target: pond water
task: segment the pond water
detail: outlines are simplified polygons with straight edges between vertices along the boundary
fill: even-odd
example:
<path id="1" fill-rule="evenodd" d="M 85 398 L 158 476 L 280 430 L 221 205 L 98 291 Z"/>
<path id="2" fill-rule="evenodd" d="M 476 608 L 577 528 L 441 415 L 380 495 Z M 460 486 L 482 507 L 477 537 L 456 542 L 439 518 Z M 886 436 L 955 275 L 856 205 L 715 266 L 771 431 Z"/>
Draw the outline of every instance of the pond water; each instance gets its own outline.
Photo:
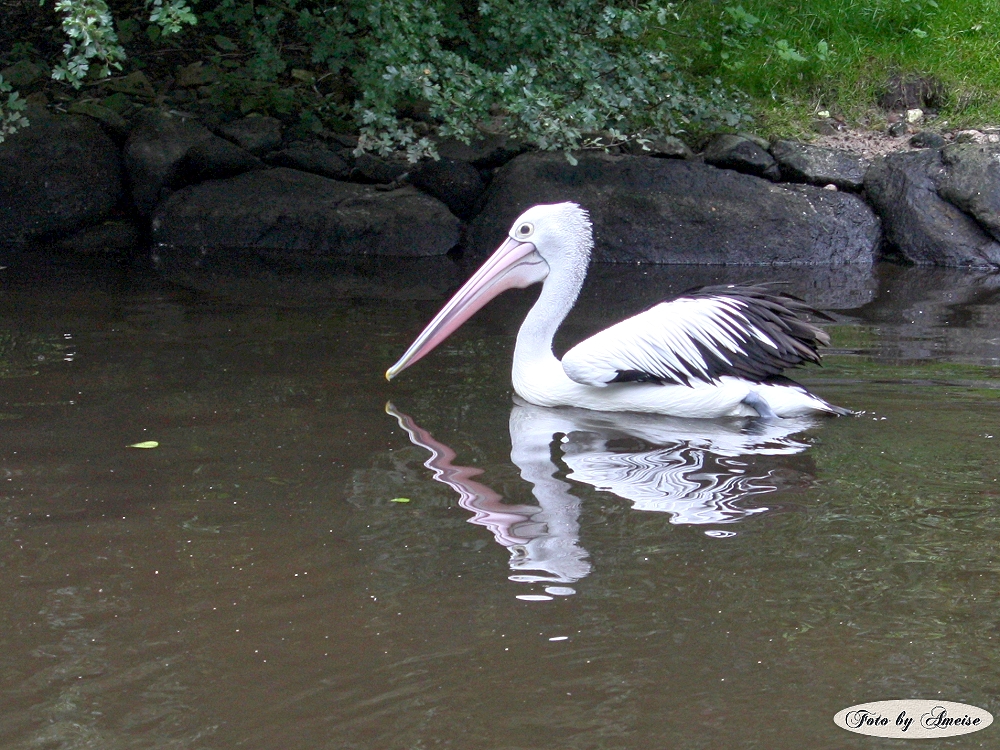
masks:
<path id="1" fill-rule="evenodd" d="M 830 401 L 860 411 L 858 416 L 761 424 L 754 420 L 697 421 L 541 409 L 513 402 L 508 377 L 514 333 L 534 293 L 509 293 L 484 310 L 441 348 L 388 385 L 382 376 L 442 302 L 368 297 L 303 307 L 275 307 L 193 294 L 138 274 L 117 278 L 76 269 L 3 270 L 0 304 L 0 521 L 0 746 L 7 748 L 497 748 L 868 748 L 900 745 L 845 732 L 832 723 L 836 711 L 863 701 L 934 697 L 1000 711 L 1000 277 L 883 266 L 876 269 L 654 269 L 598 266 L 559 338 L 560 347 L 666 294 L 697 283 L 774 278 L 836 317 L 825 367 L 801 370 L 797 377 Z M 920 747 L 1000 747 L 996 728 Z"/>

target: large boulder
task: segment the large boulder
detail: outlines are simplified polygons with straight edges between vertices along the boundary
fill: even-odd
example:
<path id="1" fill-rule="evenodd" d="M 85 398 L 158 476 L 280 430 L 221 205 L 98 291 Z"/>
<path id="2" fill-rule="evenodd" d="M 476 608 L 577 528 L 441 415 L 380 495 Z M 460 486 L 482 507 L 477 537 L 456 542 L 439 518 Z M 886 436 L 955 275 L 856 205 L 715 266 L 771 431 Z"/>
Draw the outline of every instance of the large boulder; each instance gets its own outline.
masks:
<path id="1" fill-rule="evenodd" d="M 367 153 L 363 153 L 356 157 L 350 175 L 350 179 L 357 182 L 369 184 L 391 184 L 408 172 L 408 167 L 404 163 L 387 161 Z"/>
<path id="2" fill-rule="evenodd" d="M 141 216 L 149 216 L 160 201 L 164 198 L 175 181 L 178 168 L 187 153 L 192 147 L 217 138 L 208 129 L 194 120 L 173 115 L 153 109 L 148 109 L 139 115 L 126 143 L 124 151 L 125 163 L 132 186 L 133 201 Z"/>
<path id="3" fill-rule="evenodd" d="M 1000 145 L 970 144 L 953 144 L 944 148 L 941 154 L 946 171 L 938 186 L 939 195 L 975 218 L 996 240 L 1000 241 Z"/>
<path id="4" fill-rule="evenodd" d="M 268 164 L 278 167 L 285 167 L 313 173 L 329 178 L 346 180 L 350 176 L 354 159 L 349 155 L 332 150 L 321 144 L 304 142 L 296 142 L 279 151 L 270 152 L 265 159 Z"/>
<path id="5" fill-rule="evenodd" d="M 155 245 L 166 246 L 274 251 L 319 256 L 377 256 L 413 257 L 445 255 L 459 240 L 459 222 L 442 203 L 411 187 L 385 192 L 367 186 L 342 182 L 286 168 L 268 170 L 248 172 L 229 179 L 210 181 L 175 192 L 159 207 L 152 220 L 152 238 Z"/>
<path id="6" fill-rule="evenodd" d="M 474 216 L 478 199 L 485 190 L 485 185 L 478 170 L 468 163 L 444 158 L 430 160 L 415 166 L 409 173 L 409 182 L 426 193 L 442 201 L 452 213 L 464 220 L 469 220 Z"/>
<path id="7" fill-rule="evenodd" d="M 878 218 L 858 196 L 804 185 L 780 186 L 763 179 L 690 161 L 610 155 L 596 152 L 579 154 L 577 167 L 570 165 L 561 153 L 523 154 L 498 171 L 486 195 L 485 207 L 472 223 L 467 245 L 477 253 L 487 253 L 499 244 L 520 212 L 535 204 L 573 200 L 589 210 L 596 230 L 595 260 L 613 262 L 724 264 L 837 264 L 874 262 L 881 236 Z"/>
<path id="8" fill-rule="evenodd" d="M 643 140 L 643 142 L 635 141 L 628 142 L 621 147 L 624 152 L 635 156 L 648 156 L 656 158 L 671 158 L 692 159 L 696 156 L 687 145 L 678 138 L 671 136 L 654 136 Z"/>
<path id="9" fill-rule="evenodd" d="M 866 174 L 864 190 L 881 217 L 889 247 L 905 259 L 916 264 L 961 267 L 1000 267 L 1000 245 L 976 220 L 942 197 L 938 187 L 961 203 L 965 196 L 971 208 L 975 185 L 966 185 L 962 178 L 949 175 L 939 150 L 923 150 L 891 154 L 876 160 Z M 988 206 L 977 199 L 974 203 L 988 213 Z M 956 174 L 965 174 L 962 167 Z"/>
<path id="10" fill-rule="evenodd" d="M 282 137 L 282 126 L 280 121 L 271 117 L 253 114 L 222 126 L 218 130 L 226 138 L 255 155 L 260 156 L 276 148 L 280 145 Z"/>
<path id="11" fill-rule="evenodd" d="M 198 143 L 188 149 L 176 167 L 170 186 L 176 188 L 213 179 L 223 179 L 246 172 L 266 168 L 265 164 L 251 153 L 220 137 L 214 136 L 209 139 Z"/>
<path id="12" fill-rule="evenodd" d="M 525 146 L 502 135 L 489 134 L 468 144 L 456 139 L 445 140 L 437 145 L 437 150 L 440 158 L 466 162 L 478 169 L 492 169 L 503 165 L 525 150 Z"/>
<path id="13" fill-rule="evenodd" d="M 48 116 L 39 110 L 31 114 L 31 124 L 0 143 L 0 244 L 17 245 L 33 238 L 68 234 L 88 225 L 96 224 L 108 218 L 123 196 L 123 174 L 118 150 L 110 137 L 90 118 L 79 116 Z"/>
<path id="14" fill-rule="evenodd" d="M 714 166 L 777 180 L 780 176 L 777 162 L 767 150 L 766 142 L 760 142 L 755 138 L 730 134 L 718 134 L 707 145 L 702 155 L 705 162 Z"/>
<path id="15" fill-rule="evenodd" d="M 839 188 L 856 191 L 862 189 L 865 174 L 870 166 L 870 161 L 862 156 L 839 150 L 820 147 L 794 141 L 782 140 L 771 145 L 771 153 L 778 162 L 783 180 L 791 182 L 800 182 L 822 186 L 832 184 Z"/>
<path id="16" fill-rule="evenodd" d="M 133 253 L 138 247 L 141 239 L 140 229 L 132 222 L 127 220 L 106 221 L 99 225 L 89 226 L 61 240 L 57 245 L 61 248 L 78 254 L 89 255 L 124 255 Z"/>

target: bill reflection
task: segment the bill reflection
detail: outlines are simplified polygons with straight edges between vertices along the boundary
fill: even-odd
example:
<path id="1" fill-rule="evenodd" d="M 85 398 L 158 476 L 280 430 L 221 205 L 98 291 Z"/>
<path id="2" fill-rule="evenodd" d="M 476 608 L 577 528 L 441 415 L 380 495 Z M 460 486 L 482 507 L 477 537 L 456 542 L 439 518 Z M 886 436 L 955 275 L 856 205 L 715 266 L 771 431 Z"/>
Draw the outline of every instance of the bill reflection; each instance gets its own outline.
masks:
<path id="1" fill-rule="evenodd" d="M 589 554 L 580 545 L 579 522 L 583 501 L 573 493 L 574 483 L 584 484 L 631 502 L 633 509 L 666 513 L 671 524 L 728 525 L 770 510 L 756 502 L 749 508 L 745 502 L 782 489 L 791 481 L 779 462 L 758 457 L 790 456 L 804 452 L 810 445 L 796 436 L 817 424 L 813 418 L 704 420 L 626 413 L 606 413 L 580 409 L 537 407 L 517 401 L 510 414 L 511 459 L 531 488 L 537 505 L 507 505 L 499 494 L 476 478 L 483 470 L 455 464 L 456 453 L 390 404 L 385 409 L 407 433 L 412 443 L 431 453 L 424 465 L 431 470 L 434 479 L 451 487 L 459 496 L 459 505 L 472 513 L 469 522 L 489 528 L 496 542 L 510 550 L 511 581 L 543 585 L 547 595 L 574 594 L 570 585 L 590 574 Z M 734 532 L 714 528 L 705 530 L 710 537 L 731 537 Z"/>

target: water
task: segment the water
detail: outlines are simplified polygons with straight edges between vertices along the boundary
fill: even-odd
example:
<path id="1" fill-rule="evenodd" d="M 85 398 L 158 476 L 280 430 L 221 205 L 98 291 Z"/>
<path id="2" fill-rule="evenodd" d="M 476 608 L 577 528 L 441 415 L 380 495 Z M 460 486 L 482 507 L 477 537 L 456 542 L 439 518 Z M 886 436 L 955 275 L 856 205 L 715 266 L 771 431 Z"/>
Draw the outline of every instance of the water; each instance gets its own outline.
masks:
<path id="1" fill-rule="evenodd" d="M 149 279 L 53 269 L 5 271 L 0 308 L 0 520 L 0 746 L 7 748 L 719 748 L 853 748 L 894 745 L 845 732 L 831 723 L 835 712 L 854 703 L 895 698 L 942 698 L 1000 711 L 1000 453 L 1000 350 L 998 277 L 887 267 L 866 271 L 597 268 L 558 346 L 690 283 L 778 277 L 837 316 L 828 363 L 799 377 L 829 400 L 863 412 L 856 418 L 800 420 L 773 427 L 740 420 L 704 422 L 544 409 L 513 403 L 508 385 L 512 337 L 532 296 L 512 292 L 483 311 L 446 345 L 388 385 L 381 376 L 435 311 L 441 300 L 362 299 L 299 307 L 270 307 L 192 294 Z M 965 737 L 923 743 L 922 747 L 1000 747 L 995 727 Z"/>

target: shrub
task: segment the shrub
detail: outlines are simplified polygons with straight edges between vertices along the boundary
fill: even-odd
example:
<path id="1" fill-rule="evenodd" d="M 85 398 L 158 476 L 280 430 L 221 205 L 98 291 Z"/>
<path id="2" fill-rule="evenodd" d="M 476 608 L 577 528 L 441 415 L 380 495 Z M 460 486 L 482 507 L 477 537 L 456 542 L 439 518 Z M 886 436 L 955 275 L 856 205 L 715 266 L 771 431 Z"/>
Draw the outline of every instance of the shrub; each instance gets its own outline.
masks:
<path id="1" fill-rule="evenodd" d="M 404 149 L 412 160 L 435 153 L 431 135 L 468 141 L 484 133 L 503 133 L 542 149 L 605 147 L 653 134 L 738 124 L 746 118 L 735 96 L 724 91 L 717 80 L 689 82 L 681 74 L 667 44 L 667 31 L 677 18 L 672 4 L 607 0 L 481 0 L 345 0 L 337 5 L 319 0 L 220 0 L 199 3 L 199 30 L 185 29 L 197 20 L 184 0 L 146 0 L 147 18 L 157 35 L 185 33 L 200 41 L 221 73 L 216 99 L 284 114 L 298 109 L 308 127 L 341 127 L 351 121 L 360 133 L 360 149 L 383 153 Z M 121 68 L 126 55 L 105 0 L 55 0 L 68 41 L 52 77 L 77 87 L 88 77 L 104 77 Z"/>

